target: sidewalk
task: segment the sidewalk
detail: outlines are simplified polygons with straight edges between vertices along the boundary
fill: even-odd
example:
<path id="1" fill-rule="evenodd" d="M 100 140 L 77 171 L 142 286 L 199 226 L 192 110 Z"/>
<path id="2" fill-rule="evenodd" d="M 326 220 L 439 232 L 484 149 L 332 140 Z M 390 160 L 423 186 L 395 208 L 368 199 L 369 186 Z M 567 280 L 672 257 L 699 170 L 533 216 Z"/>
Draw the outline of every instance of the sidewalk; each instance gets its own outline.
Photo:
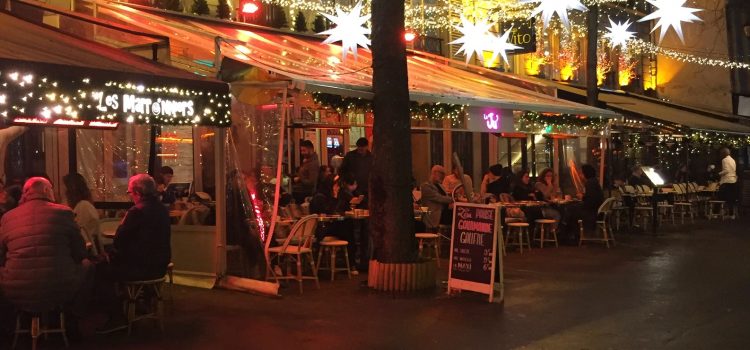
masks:
<path id="1" fill-rule="evenodd" d="M 93 335 L 93 328 L 104 320 L 91 318 L 84 323 L 85 341 L 70 348 L 75 349 L 493 349 L 519 348 L 540 349 L 660 349 L 709 348 L 738 349 L 750 347 L 750 232 L 747 228 L 750 220 L 705 222 L 668 229 L 661 235 L 618 235 L 618 246 L 609 250 L 599 245 L 537 249 L 522 255 L 511 251 L 505 259 L 506 304 L 488 304 L 485 297 L 468 293 L 455 297 L 445 296 L 443 284 L 431 295 L 401 298 L 371 292 L 360 285 L 367 277 L 363 275 L 351 280 L 321 281 L 321 290 L 316 290 L 312 282 L 306 282 L 304 294 L 300 296 L 295 283 L 282 290 L 283 298 L 271 298 L 223 290 L 202 290 L 176 286 L 174 306 L 169 307 L 163 336 L 148 323 L 141 324 L 130 338 L 124 332 L 107 336 Z M 42 349 L 60 348 L 62 344 L 53 336 L 41 342 Z"/>

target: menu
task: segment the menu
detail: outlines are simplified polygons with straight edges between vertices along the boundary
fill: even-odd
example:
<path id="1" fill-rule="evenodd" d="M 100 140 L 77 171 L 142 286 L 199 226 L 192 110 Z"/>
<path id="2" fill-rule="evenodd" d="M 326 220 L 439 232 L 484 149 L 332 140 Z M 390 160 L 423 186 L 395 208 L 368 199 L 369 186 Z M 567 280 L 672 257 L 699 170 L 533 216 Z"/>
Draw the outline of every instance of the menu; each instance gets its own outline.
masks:
<path id="1" fill-rule="evenodd" d="M 449 289 L 468 290 L 489 294 L 492 300 L 496 263 L 497 233 L 499 229 L 499 208 L 494 206 L 463 203 L 456 203 L 454 209 L 450 264 L 448 285 Z"/>

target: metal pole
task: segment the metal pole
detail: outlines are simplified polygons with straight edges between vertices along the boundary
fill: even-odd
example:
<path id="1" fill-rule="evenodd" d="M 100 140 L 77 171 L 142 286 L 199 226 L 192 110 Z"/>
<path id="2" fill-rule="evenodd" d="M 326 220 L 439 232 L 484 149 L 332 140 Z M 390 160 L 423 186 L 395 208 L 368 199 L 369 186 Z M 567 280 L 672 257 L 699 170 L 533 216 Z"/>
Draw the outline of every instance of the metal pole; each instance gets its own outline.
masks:
<path id="1" fill-rule="evenodd" d="M 225 276 L 227 263 L 226 260 L 226 205 L 227 201 L 226 194 L 226 159 L 225 155 L 226 133 L 226 128 L 216 128 L 214 153 L 215 161 L 215 186 L 216 202 L 215 206 L 216 212 L 216 229 L 215 233 L 216 259 L 216 271 L 217 276 Z"/>

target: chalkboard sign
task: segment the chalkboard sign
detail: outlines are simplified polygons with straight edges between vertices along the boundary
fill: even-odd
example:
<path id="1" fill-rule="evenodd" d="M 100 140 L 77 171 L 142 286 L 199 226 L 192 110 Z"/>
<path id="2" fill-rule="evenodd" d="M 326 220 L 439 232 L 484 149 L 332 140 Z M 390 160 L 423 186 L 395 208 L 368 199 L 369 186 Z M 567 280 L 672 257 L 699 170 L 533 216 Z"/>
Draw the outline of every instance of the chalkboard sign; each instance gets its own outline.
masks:
<path id="1" fill-rule="evenodd" d="M 455 203 L 452 230 L 451 248 L 448 287 L 449 294 L 454 290 L 467 290 L 487 294 L 491 303 L 493 301 L 494 291 L 494 282 L 500 282 L 501 286 L 503 281 L 496 281 L 494 272 L 500 263 L 496 260 L 498 243 L 499 219 L 500 208 L 495 206 L 464 203 Z"/>

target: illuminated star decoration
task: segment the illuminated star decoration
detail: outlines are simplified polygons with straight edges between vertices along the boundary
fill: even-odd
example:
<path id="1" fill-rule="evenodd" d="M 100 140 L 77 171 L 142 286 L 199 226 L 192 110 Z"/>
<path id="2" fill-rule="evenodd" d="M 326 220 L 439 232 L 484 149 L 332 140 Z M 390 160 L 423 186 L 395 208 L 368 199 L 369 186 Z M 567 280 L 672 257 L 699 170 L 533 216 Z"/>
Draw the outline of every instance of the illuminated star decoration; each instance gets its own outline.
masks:
<path id="1" fill-rule="evenodd" d="M 507 65 L 508 61 L 506 51 L 509 50 L 521 49 L 521 47 L 515 45 L 508 42 L 508 38 L 512 30 L 513 26 L 512 26 L 500 36 L 493 36 L 492 45 L 493 54 L 490 61 L 493 62 L 500 54 Z"/>
<path id="2" fill-rule="evenodd" d="M 340 8 L 336 8 L 336 16 L 323 13 L 320 13 L 336 25 L 335 27 L 317 34 L 326 35 L 330 35 L 323 42 L 323 44 L 329 44 L 338 41 L 342 41 L 342 53 L 343 59 L 346 59 L 347 54 L 350 50 L 356 59 L 357 53 L 357 45 L 366 48 L 372 43 L 366 36 L 371 33 L 369 29 L 362 26 L 371 18 L 370 14 L 360 17 L 363 7 L 361 3 L 359 3 L 348 13 L 342 12 Z"/>
<path id="3" fill-rule="evenodd" d="M 645 0 L 659 9 L 637 21 L 642 22 L 659 18 L 657 23 L 654 27 L 651 32 L 655 31 L 658 28 L 660 28 L 660 44 L 663 39 L 670 26 L 673 28 L 683 44 L 685 43 L 680 22 L 686 22 L 690 23 L 702 20 L 692 13 L 703 10 L 685 7 L 686 0 Z"/>
<path id="4" fill-rule="evenodd" d="M 609 33 L 603 34 L 605 38 L 609 39 L 612 48 L 619 46 L 624 50 L 627 46 L 627 41 L 634 38 L 635 32 L 628 31 L 628 29 L 632 23 L 628 20 L 623 23 L 622 22 L 616 23 L 609 17 L 609 21 L 611 26 L 607 28 Z"/>
<path id="5" fill-rule="evenodd" d="M 493 40 L 494 36 L 489 33 L 489 28 L 493 25 L 484 19 L 480 20 L 475 24 L 464 17 L 461 17 L 462 25 L 455 28 L 464 35 L 462 37 L 451 42 L 449 44 L 453 45 L 458 44 L 462 45 L 457 52 L 458 53 L 463 52 L 466 58 L 466 65 L 474 53 L 480 61 L 484 61 L 482 53 L 485 49 L 489 49 L 489 45 Z"/>
<path id="6" fill-rule="evenodd" d="M 543 28 L 546 29 L 549 25 L 549 23 L 554 14 L 557 13 L 560 19 L 566 27 L 570 28 L 570 24 L 567 12 L 569 10 L 578 10 L 583 12 L 589 10 L 578 0 L 520 0 L 520 2 L 525 4 L 538 2 L 539 4 L 533 11 L 530 17 L 533 17 L 540 13 L 542 14 L 543 24 L 544 24 Z"/>

